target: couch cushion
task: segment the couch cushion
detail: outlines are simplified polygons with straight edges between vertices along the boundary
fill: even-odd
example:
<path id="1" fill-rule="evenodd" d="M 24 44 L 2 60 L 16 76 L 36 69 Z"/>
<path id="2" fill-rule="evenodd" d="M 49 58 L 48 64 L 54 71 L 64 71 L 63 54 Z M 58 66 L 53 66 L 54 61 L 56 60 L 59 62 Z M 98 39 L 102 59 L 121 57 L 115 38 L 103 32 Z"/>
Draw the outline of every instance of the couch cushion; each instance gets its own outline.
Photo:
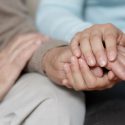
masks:
<path id="1" fill-rule="evenodd" d="M 86 121 L 85 125 L 125 125 L 125 82 L 120 82 L 120 84 L 119 84 L 113 88 L 108 90 L 102 91 L 97 92 L 97 91 L 92 92 L 88 92 L 86 93 L 87 105 Z"/>

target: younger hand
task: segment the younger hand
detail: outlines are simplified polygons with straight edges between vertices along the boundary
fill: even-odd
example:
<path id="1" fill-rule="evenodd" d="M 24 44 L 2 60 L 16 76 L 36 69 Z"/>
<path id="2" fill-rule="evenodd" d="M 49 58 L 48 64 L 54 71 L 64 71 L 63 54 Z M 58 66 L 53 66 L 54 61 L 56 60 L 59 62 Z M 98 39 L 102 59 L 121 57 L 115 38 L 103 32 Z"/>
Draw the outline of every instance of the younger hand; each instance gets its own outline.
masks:
<path id="1" fill-rule="evenodd" d="M 94 66 L 97 64 L 98 64 L 102 67 L 105 67 L 108 61 L 114 61 L 116 58 L 118 53 L 117 52 L 117 45 L 121 45 L 124 46 L 125 44 L 125 34 L 113 25 L 111 24 L 96 24 L 98 25 L 93 25 L 93 26 L 83 31 L 76 34 L 76 35 L 71 42 L 71 49 L 73 53 L 74 56 L 79 57 L 83 54 L 83 57 L 84 55 L 86 61 L 89 66 Z M 106 48 L 106 52 L 105 50 Z"/>
<path id="2" fill-rule="evenodd" d="M 91 71 L 93 70 L 87 65 L 86 61 L 82 58 L 78 59 L 74 56 L 71 60 L 71 64 L 65 64 L 65 67 L 64 67 L 66 75 L 66 79 L 62 81 L 65 83 L 63 84 L 68 84 L 68 82 L 70 86 L 74 89 L 78 91 L 83 90 L 102 90 L 107 88 L 111 88 L 114 84 L 115 86 L 116 80 L 114 80 L 115 75 L 111 75 L 111 79 L 109 79 L 108 73 L 103 75 L 102 77 L 98 77 L 98 76 L 94 74 L 96 73 Z"/>

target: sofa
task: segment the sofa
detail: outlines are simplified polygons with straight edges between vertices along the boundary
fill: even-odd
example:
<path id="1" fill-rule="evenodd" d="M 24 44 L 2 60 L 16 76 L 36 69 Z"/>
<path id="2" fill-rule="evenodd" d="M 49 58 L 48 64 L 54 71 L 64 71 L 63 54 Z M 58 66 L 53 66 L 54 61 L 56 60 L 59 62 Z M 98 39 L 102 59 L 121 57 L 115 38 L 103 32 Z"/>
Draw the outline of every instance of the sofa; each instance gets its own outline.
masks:
<path id="1" fill-rule="evenodd" d="M 85 121 L 85 125 L 125 125 L 125 82 L 123 81 L 119 83 L 121 84 L 117 84 L 114 88 L 103 91 L 99 91 L 85 92 L 86 96 L 86 105 L 87 109 Z M 29 7 L 29 12 L 31 16 L 35 19 L 35 16 L 39 1 L 40 0 L 27 0 L 26 2 L 28 9 Z"/>

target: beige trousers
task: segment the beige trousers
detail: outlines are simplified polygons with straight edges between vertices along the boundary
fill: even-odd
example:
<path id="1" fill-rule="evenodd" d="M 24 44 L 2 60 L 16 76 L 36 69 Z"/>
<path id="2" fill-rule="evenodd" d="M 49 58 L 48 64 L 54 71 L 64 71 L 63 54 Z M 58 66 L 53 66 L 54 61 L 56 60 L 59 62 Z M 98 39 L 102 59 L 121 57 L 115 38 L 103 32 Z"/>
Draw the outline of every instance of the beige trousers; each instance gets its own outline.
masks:
<path id="1" fill-rule="evenodd" d="M 73 91 L 62 87 L 57 86 L 53 83 L 47 78 L 36 73 L 28 73 L 30 74 L 23 75 L 17 82 L 5 98 L 0 104 L 0 125 L 82 125 L 84 124 L 85 106 L 85 101 L 84 96 L 82 93 Z"/>

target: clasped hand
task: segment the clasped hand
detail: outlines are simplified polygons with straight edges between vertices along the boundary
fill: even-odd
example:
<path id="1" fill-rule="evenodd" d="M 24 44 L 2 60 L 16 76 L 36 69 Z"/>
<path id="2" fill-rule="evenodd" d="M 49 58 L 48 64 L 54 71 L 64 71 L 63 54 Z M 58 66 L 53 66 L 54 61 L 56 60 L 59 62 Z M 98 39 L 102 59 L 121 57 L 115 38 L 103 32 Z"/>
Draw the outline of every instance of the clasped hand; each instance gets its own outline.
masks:
<path id="1" fill-rule="evenodd" d="M 125 80 L 125 46 L 124 48 L 125 42 L 125 34 L 113 25 L 111 24 L 98 24 L 100 25 L 95 25 L 81 32 L 77 33 L 71 42 L 72 43 L 68 46 L 62 47 L 58 47 L 50 50 L 46 55 L 44 60 L 45 60 L 44 66 L 46 71 L 46 74 L 51 80 L 60 85 L 77 90 L 77 91 L 84 90 L 100 90 L 108 88 L 110 88 L 116 84 L 118 80 Z M 104 67 L 109 71 L 105 74 L 102 69 Z"/>
<path id="2" fill-rule="evenodd" d="M 97 24 L 99 25 L 94 25 L 91 27 L 81 32 L 77 33 L 75 37 L 73 39 L 70 45 L 72 52 L 74 56 L 71 59 L 71 64 L 65 64 L 65 68 L 66 78 L 68 79 L 63 80 L 63 84 L 69 84 L 70 87 L 75 89 L 76 90 L 101 90 L 103 89 L 112 87 L 119 80 L 125 80 L 125 46 L 124 48 L 125 42 L 125 34 L 113 25 L 111 24 Z M 103 73 L 102 68 L 103 67 L 105 67 L 109 71 L 105 74 Z M 93 67 L 95 72 L 92 72 Z"/>

